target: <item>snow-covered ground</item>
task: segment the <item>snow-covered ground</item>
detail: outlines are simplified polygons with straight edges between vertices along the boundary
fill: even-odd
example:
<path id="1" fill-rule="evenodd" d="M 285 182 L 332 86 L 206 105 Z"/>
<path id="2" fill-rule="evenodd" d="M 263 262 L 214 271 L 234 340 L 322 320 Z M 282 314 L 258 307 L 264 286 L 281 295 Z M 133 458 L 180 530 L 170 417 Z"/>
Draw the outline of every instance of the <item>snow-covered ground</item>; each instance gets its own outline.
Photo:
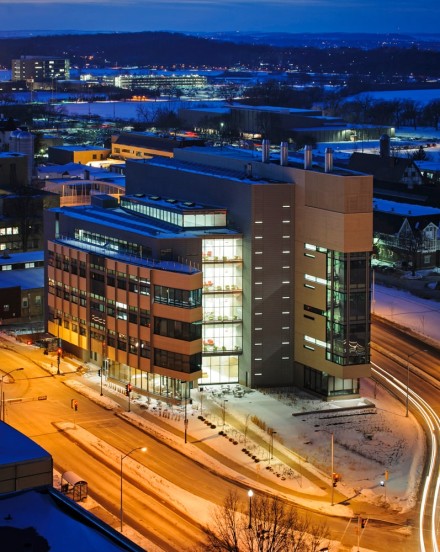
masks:
<path id="1" fill-rule="evenodd" d="M 114 409 L 121 417 L 154 435 L 222 474 L 233 476 L 234 470 L 223 465 L 220 457 L 224 456 L 248 470 L 248 474 L 234 474 L 253 489 L 270 491 L 271 483 L 285 489 L 284 496 L 289 496 L 303 506 L 338 516 L 350 517 L 354 515 L 353 508 L 361 506 L 372 517 L 391 520 L 414 505 L 425 449 L 423 433 L 412 417 L 406 418 L 403 406 L 366 381 L 363 387 L 363 399 L 356 401 L 358 406 L 366 406 L 357 414 L 348 414 L 340 409 L 352 405 L 352 401 L 340 401 L 331 405 L 307 396 L 250 391 L 242 397 L 235 397 L 232 392 L 226 393 L 227 403 L 225 431 L 237 444 L 217 432 L 223 428 L 223 398 L 213 396 L 212 390 L 200 396 L 198 392 L 193 393 L 193 403 L 188 409 L 188 443 L 183 445 L 184 410 L 160 405 L 153 401 L 148 405 L 143 401 L 132 401 L 131 413 L 122 411 L 108 388 L 104 397 L 83 382 L 70 379 L 66 384 L 107 408 Z M 194 515 L 202 523 L 208 524 L 215 506 L 170 484 L 131 458 L 126 458 L 124 469 L 135 471 L 143 481 L 187 514 Z M 70 423 L 63 423 L 62 430 L 74 433 L 75 441 L 98 452 L 117 468 L 121 452 L 104 443 L 85 430 Z M 269 458 L 270 436 L 248 421 L 248 433 L 245 441 L 243 429 L 250 411 L 276 431 L 273 441 L 273 458 Z M 335 492 L 334 506 L 330 504 L 331 474 L 331 433 L 334 437 L 334 470 L 342 477 Z M 182 438 L 161 428 L 155 422 L 155 416 L 182 431 Z M 196 442 L 203 442 L 211 448 L 210 454 L 201 451 Z M 261 461 L 256 462 L 241 450 L 246 447 Z M 213 428 L 199 419 L 201 408 L 204 417 L 217 426 Z M 351 498 L 349 506 L 341 503 L 342 495 Z M 130 538 L 141 544 L 143 538 L 133 533 Z M 387 470 L 389 474 L 388 481 L 385 476 Z"/>

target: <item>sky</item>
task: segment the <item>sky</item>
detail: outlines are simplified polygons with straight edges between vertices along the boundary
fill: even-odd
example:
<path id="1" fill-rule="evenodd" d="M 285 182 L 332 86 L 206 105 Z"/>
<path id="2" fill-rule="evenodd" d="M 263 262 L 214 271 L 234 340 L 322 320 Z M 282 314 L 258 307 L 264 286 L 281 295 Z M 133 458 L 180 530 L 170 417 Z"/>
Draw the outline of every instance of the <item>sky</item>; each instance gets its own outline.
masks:
<path id="1" fill-rule="evenodd" d="M 311 32 L 426 33 L 437 33 L 440 16 L 440 3 L 436 0 L 342 0 L 247 0 L 12 0 L 0 0 L 0 31 L 25 30 L 48 30 L 113 31 L 117 32 L 164 31 L 192 32 L 203 31 L 235 31 L 239 32 L 256 31 L 301 33 Z"/>

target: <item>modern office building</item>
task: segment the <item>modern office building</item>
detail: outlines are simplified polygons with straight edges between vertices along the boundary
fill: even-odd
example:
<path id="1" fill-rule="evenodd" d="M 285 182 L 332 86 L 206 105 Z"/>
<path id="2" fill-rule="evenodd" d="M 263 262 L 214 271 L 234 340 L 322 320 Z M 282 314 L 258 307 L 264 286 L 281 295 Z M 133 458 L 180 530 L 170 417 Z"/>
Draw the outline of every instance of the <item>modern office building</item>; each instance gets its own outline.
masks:
<path id="1" fill-rule="evenodd" d="M 122 383 L 130 382 L 141 392 L 179 396 L 181 381 L 192 381 L 192 385 L 239 382 L 250 387 L 302 386 L 326 398 L 357 395 L 360 377 L 370 376 L 370 253 L 372 246 L 372 177 L 333 167 L 330 151 L 324 167 L 315 166 L 307 149 L 303 166 L 288 160 L 286 143 L 282 145 L 279 159 L 271 160 L 266 142 L 261 156 L 231 148 L 190 148 L 174 151 L 174 157 L 127 162 L 126 196 L 121 198 L 120 206 L 108 199 L 87 208 L 55 209 L 47 214 L 49 330 L 82 353 L 100 363 L 109 359 L 109 376 Z"/>
<path id="2" fill-rule="evenodd" d="M 183 91 L 206 87 L 207 83 L 207 77 L 202 75 L 192 74 L 137 74 L 134 73 L 130 74 L 124 74 L 113 76 L 105 76 L 101 79 L 103 83 L 122 88 L 132 90 L 140 89 L 157 90 L 165 92 L 175 89 L 179 89 Z"/>
<path id="3" fill-rule="evenodd" d="M 70 76 L 70 64 L 69 60 L 62 57 L 23 55 L 18 59 L 12 59 L 12 71 L 11 75 L 12 81 L 29 81 L 62 80 L 68 80 Z"/>
<path id="4" fill-rule="evenodd" d="M 178 221 L 208 216 L 204 207 L 169 203 L 162 206 L 164 212 L 173 213 L 174 229 L 170 223 L 161 227 L 160 222 L 144 215 L 144 201 L 136 197 L 122 199 L 120 207 L 116 198 L 94 195 L 90 206 L 54 209 L 46 213 L 48 328 L 50 332 L 60 338 L 64 348 L 87 360 L 92 360 L 105 368 L 107 376 L 124 385 L 130 383 L 141 393 L 165 397 L 168 401 L 179 400 L 188 389 L 183 383 L 197 382 L 201 378 L 202 344 L 202 273 L 190 259 L 197 254 L 194 228 L 185 229 Z M 224 209 L 219 216 L 225 218 Z"/>

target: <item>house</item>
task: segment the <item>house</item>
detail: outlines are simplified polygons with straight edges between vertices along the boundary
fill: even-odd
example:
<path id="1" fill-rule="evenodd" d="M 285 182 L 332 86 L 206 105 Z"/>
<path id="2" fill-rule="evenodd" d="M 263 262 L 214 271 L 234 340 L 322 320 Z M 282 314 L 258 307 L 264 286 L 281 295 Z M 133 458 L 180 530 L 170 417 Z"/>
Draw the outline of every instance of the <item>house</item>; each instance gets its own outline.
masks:
<path id="1" fill-rule="evenodd" d="M 373 204 L 373 221 L 376 258 L 378 262 L 407 269 L 418 270 L 431 269 L 439 265 L 440 261 L 439 229 L 440 221 L 440 208 L 396 202 L 375 198 Z"/>
<path id="2" fill-rule="evenodd" d="M 385 183 L 399 185 L 401 190 L 413 190 L 420 186 L 424 183 L 421 172 L 414 160 L 406 157 L 388 156 L 384 156 L 377 154 L 354 152 L 351 156 L 347 167 L 351 170 L 373 175 L 375 192 L 379 188 Z"/>

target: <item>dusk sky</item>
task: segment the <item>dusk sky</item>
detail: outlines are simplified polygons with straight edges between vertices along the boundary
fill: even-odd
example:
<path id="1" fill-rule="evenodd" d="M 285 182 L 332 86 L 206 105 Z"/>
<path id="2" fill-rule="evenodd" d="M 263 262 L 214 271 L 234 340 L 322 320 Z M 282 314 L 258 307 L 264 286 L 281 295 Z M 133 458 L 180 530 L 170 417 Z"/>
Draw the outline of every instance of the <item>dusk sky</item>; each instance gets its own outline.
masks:
<path id="1" fill-rule="evenodd" d="M 174 31 L 277 31 L 297 33 L 304 32 L 367 32 L 440 33 L 440 1 L 434 0 L 193 0 L 0 0 L 0 31 L 32 30 L 135 31 L 169 30 Z"/>

